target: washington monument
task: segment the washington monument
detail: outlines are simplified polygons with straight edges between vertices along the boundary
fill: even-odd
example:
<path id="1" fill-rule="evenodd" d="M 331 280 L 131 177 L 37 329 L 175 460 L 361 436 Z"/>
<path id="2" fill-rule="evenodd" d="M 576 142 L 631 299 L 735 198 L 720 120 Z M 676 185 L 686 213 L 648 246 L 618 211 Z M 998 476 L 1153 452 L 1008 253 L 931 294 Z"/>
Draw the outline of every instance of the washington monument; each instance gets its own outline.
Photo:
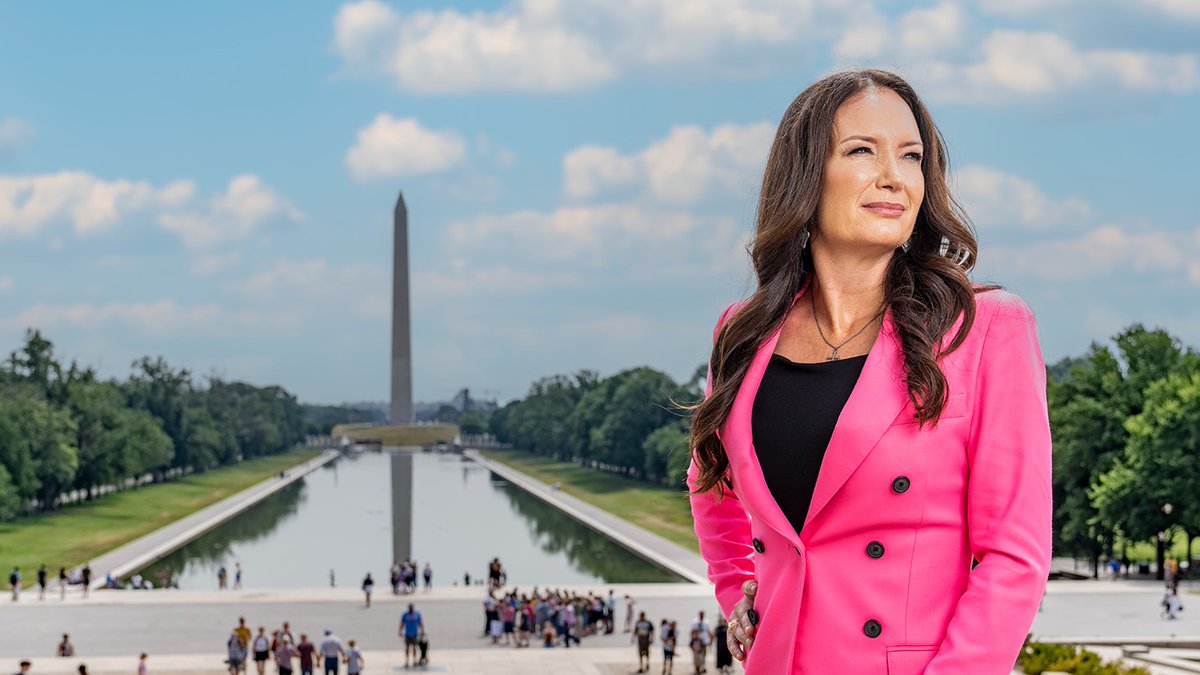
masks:
<path id="1" fill-rule="evenodd" d="M 392 324 L 390 421 L 391 425 L 410 425 L 413 421 L 410 314 L 408 240 L 407 233 L 407 209 L 401 192 L 396 203 L 394 213 L 394 238 Z"/>

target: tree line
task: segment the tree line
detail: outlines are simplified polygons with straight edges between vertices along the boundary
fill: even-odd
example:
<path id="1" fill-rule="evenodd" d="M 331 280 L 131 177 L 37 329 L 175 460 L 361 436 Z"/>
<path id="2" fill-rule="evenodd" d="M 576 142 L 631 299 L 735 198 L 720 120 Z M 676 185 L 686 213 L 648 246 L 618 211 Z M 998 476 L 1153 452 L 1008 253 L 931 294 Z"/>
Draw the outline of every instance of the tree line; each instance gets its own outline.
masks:
<path id="1" fill-rule="evenodd" d="M 1191 539 L 1200 534 L 1200 369 L 1200 355 L 1166 332 L 1132 325 L 1113 338 L 1111 345 L 1094 343 L 1083 356 L 1066 358 L 1048 367 L 1048 399 L 1053 442 L 1055 554 L 1090 558 L 1095 567 L 1104 556 L 1122 557 L 1117 544 L 1142 541 L 1160 542 L 1159 534 L 1185 533 L 1191 558 Z M 527 395 L 492 413 L 488 428 L 500 440 L 529 451 L 644 480 L 682 486 L 688 459 L 688 420 L 677 404 L 699 401 L 707 369 L 702 365 L 688 382 L 681 385 L 664 373 L 645 367 L 627 370 L 605 379 L 591 371 L 547 377 L 534 382 Z"/>
<path id="2" fill-rule="evenodd" d="M 259 456 L 284 452 L 296 445 L 312 427 L 295 397 L 279 386 L 260 387 L 210 377 L 203 386 L 194 382 L 188 370 L 174 368 L 161 358 L 142 357 L 133 363 L 131 375 L 124 381 L 100 379 L 94 369 L 56 360 L 52 343 L 36 330 L 29 330 L 24 345 L 0 365 L 0 522 L 26 513 L 57 509 L 69 494 L 87 500 L 108 489 L 124 489 L 146 480 L 159 481 L 190 472 L 200 472 Z"/>
<path id="3" fill-rule="evenodd" d="M 593 371 L 582 371 L 573 376 L 557 375 L 540 379 L 532 385 L 528 395 L 493 412 L 489 421 L 489 429 L 499 440 L 529 451 L 603 470 L 655 482 L 673 482 L 686 471 L 688 420 L 677 407 L 682 403 L 693 403 L 701 397 L 706 368 L 701 368 L 689 383 L 680 384 L 664 373 L 646 366 L 623 371 L 607 378 L 601 378 Z"/>

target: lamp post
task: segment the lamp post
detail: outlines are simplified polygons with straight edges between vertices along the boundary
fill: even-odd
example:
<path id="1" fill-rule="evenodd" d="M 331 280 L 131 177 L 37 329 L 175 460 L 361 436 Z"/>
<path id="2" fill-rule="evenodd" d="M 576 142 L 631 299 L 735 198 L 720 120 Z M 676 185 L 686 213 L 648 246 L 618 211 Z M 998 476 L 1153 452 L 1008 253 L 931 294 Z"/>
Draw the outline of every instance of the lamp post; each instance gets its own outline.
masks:
<path id="1" fill-rule="evenodd" d="M 1164 572 L 1165 562 L 1166 536 L 1166 532 L 1169 528 L 1169 526 L 1158 533 L 1157 540 L 1157 558 L 1158 568 L 1156 574 L 1157 580 L 1164 580 L 1165 576 Z M 1168 502 L 1163 504 L 1162 511 L 1168 519 L 1174 508 L 1172 504 Z"/>

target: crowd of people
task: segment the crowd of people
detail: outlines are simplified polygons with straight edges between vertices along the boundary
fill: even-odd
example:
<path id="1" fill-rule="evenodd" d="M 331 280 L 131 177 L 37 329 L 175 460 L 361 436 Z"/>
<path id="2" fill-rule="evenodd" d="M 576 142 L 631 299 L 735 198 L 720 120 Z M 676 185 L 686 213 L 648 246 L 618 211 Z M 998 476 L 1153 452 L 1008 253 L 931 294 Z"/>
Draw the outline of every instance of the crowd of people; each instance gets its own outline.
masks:
<path id="1" fill-rule="evenodd" d="M 298 665 L 301 675 L 312 675 L 316 670 L 325 675 L 359 675 L 365 666 L 365 660 L 354 639 L 344 641 L 329 627 L 324 628 L 321 637 L 312 641 L 306 632 L 295 633 L 287 620 L 268 634 L 266 626 L 257 626 L 257 632 L 251 630 L 244 617 L 240 617 L 225 641 L 226 665 L 230 675 L 249 675 L 250 662 L 254 664 L 255 675 L 267 675 L 268 666 L 273 666 L 276 675 L 292 675 Z M 400 619 L 398 633 L 405 643 L 406 668 L 428 665 L 429 642 L 422 615 L 410 604 Z"/>
<path id="2" fill-rule="evenodd" d="M 88 588 L 91 582 L 92 572 L 89 564 L 85 564 L 82 568 L 70 572 L 64 567 L 60 567 L 57 576 L 57 587 L 61 601 L 65 598 L 68 585 L 78 584 L 82 585 L 82 596 L 86 598 L 88 594 Z M 37 569 L 35 586 L 38 592 L 38 600 L 45 600 L 50 589 L 52 579 L 50 571 L 44 563 Z M 19 602 L 24 586 L 24 579 L 19 566 L 13 566 L 8 579 L 9 588 L 12 602 Z"/>
<path id="3" fill-rule="evenodd" d="M 675 620 L 663 618 L 657 628 L 647 617 L 645 612 L 639 612 L 638 617 L 631 630 L 631 642 L 637 647 L 638 661 L 638 673 L 650 673 L 650 649 L 657 636 L 661 646 L 663 658 L 661 673 L 673 673 L 675 657 L 682 649 L 689 653 L 694 675 L 699 675 L 706 672 L 710 650 L 715 652 L 715 666 L 722 675 L 732 672 L 733 658 L 726 641 L 728 625 L 724 616 L 720 616 L 714 630 L 701 610 L 686 635 L 682 635 Z"/>
<path id="4" fill-rule="evenodd" d="M 525 648 L 537 645 L 546 648 L 581 646 L 583 637 L 615 633 L 620 611 L 616 594 L 611 588 L 607 595 L 589 592 L 584 594 L 558 588 L 534 589 L 524 594 L 518 587 L 507 590 L 491 587 L 489 575 L 489 588 L 482 605 L 484 623 L 481 635 L 494 645 Z M 650 673 L 650 649 L 656 641 L 662 645 L 662 673 L 673 673 L 675 656 L 682 650 L 688 651 L 695 674 L 707 672 L 706 664 L 712 654 L 718 673 L 732 673 L 733 659 L 725 640 L 728 626 L 722 615 L 714 628 L 700 611 L 686 633 L 681 633 L 676 620 L 663 618 L 658 626 L 648 619 L 645 612 L 635 612 L 635 602 L 628 594 L 621 599 L 624 605 L 623 633 L 630 633 L 630 643 L 637 647 L 639 673 Z"/>

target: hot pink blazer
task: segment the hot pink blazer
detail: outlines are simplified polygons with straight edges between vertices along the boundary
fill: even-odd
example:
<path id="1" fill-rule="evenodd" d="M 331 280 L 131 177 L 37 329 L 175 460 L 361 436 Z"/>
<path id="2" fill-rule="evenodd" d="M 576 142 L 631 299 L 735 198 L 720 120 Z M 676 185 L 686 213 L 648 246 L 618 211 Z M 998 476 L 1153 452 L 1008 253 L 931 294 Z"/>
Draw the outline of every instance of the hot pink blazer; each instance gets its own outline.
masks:
<path id="1" fill-rule="evenodd" d="M 1016 296 L 999 290 L 976 295 L 977 316 L 964 344 L 941 362 L 949 384 L 949 401 L 936 428 L 918 428 L 906 391 L 901 348 L 889 313 L 831 437 L 803 528 L 796 532 L 768 490 L 752 443 L 751 414 L 754 398 L 779 336 L 778 330 L 758 348 L 720 435 L 729 458 L 732 489 L 720 500 L 712 492 L 690 498 L 696 532 L 719 603 L 727 616 L 741 596 L 742 582 L 757 578 L 758 635 L 745 663 L 747 674 L 1007 675 L 1032 624 L 1047 580 L 1051 548 L 1051 447 L 1046 400 L 1045 370 L 1030 309 Z M 737 302 L 724 313 L 718 326 L 739 307 Z M 697 474 L 694 462 L 687 475 L 692 486 Z"/>

